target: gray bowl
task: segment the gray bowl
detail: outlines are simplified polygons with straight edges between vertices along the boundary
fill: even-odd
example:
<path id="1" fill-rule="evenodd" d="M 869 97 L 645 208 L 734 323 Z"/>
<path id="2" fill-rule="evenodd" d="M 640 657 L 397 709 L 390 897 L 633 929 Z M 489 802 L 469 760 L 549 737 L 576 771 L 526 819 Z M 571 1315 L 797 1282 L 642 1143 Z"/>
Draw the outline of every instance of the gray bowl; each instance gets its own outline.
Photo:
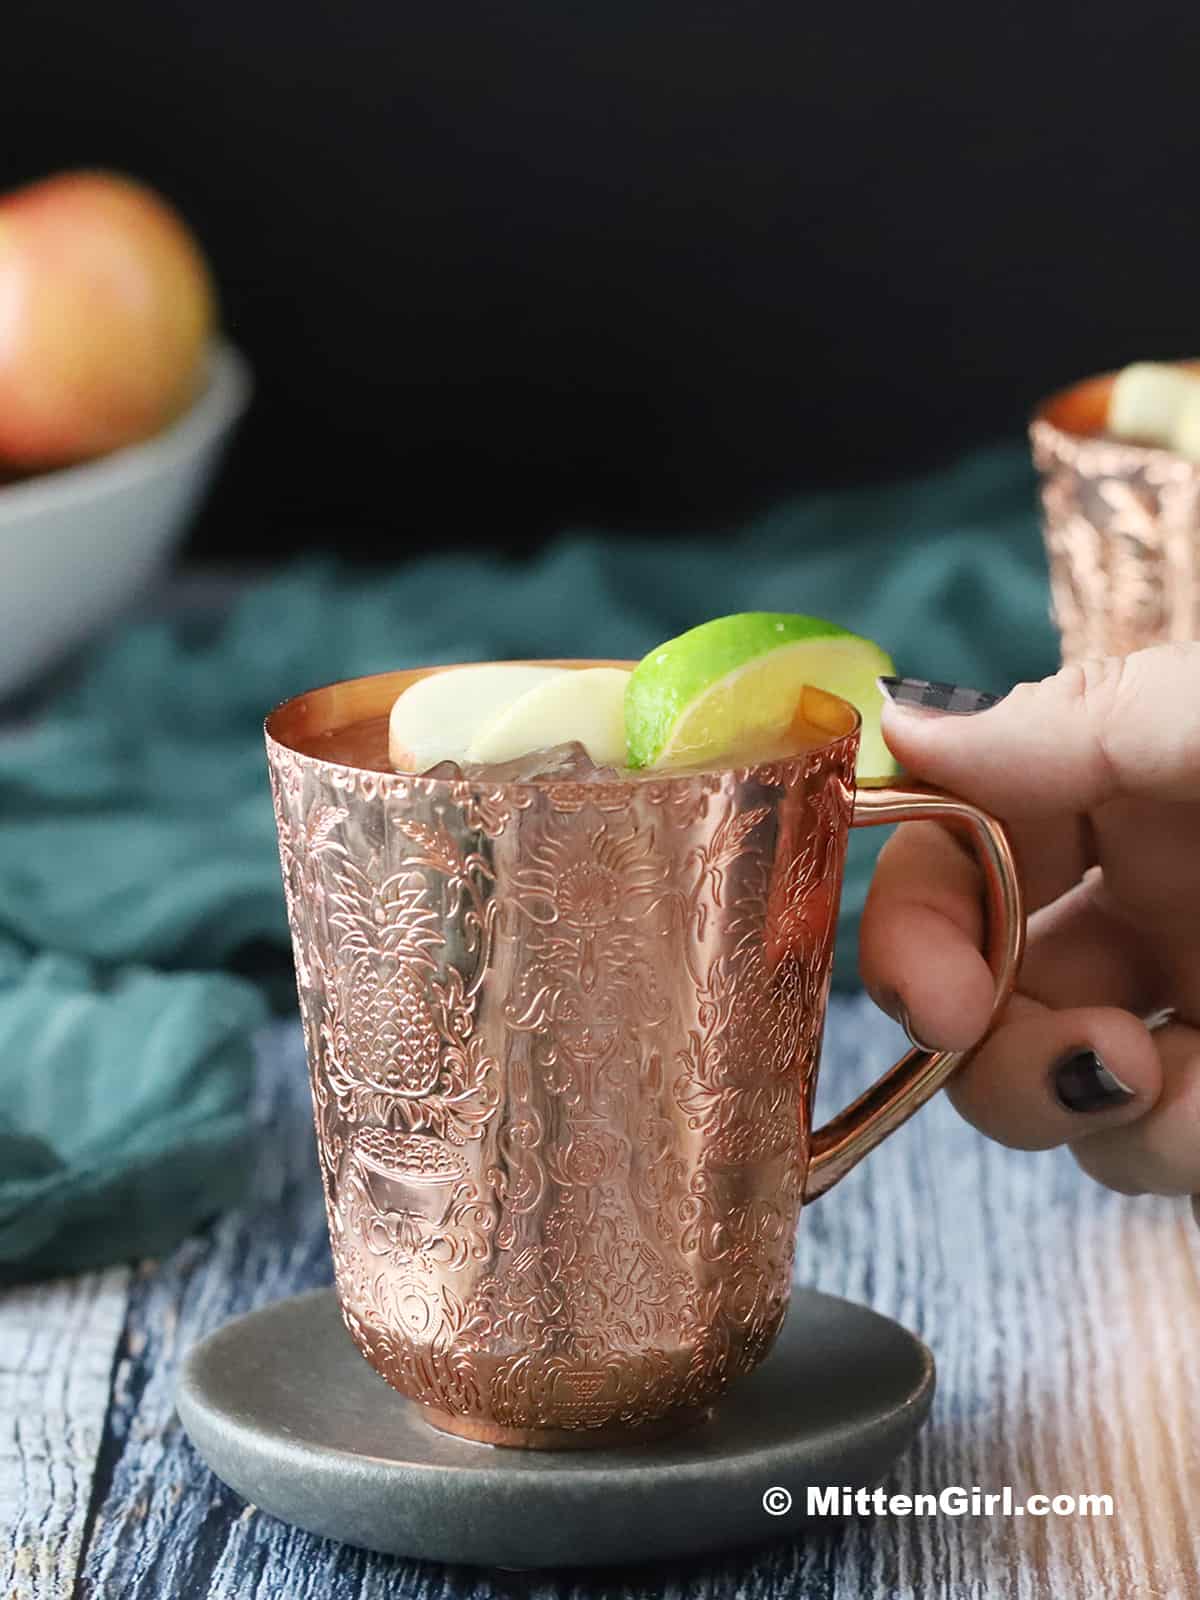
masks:
<path id="1" fill-rule="evenodd" d="M 251 395 L 248 364 L 230 344 L 217 342 L 209 351 L 207 376 L 196 401 L 175 423 L 150 439 L 92 461 L 0 486 L 0 699 L 25 686 L 112 619 L 159 573 L 185 533 L 192 513 L 215 472 L 223 450 Z"/>

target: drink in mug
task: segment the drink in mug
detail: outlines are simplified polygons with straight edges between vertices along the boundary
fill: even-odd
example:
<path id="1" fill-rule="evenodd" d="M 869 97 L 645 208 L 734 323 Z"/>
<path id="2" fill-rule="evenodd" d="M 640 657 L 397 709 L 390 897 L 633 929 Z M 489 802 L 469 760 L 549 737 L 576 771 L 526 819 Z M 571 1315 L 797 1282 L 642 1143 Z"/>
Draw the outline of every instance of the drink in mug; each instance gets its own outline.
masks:
<path id="1" fill-rule="evenodd" d="M 977 847 L 990 902 L 989 951 L 1001 1004 L 1019 958 L 1022 917 L 1011 857 L 1001 826 L 964 802 L 910 785 L 855 789 L 859 717 L 848 703 L 815 694 L 779 750 L 694 771 L 596 769 L 577 749 L 555 749 L 497 768 L 440 766 L 430 775 L 393 771 L 387 756 L 387 710 L 418 673 L 392 673 L 322 688 L 284 704 L 267 721 L 268 751 L 339 1304 L 363 1356 L 439 1428 L 487 1443 L 571 1448 L 656 1437 L 707 1417 L 729 1383 L 764 1359 L 787 1312 L 798 1213 L 931 1095 L 963 1057 L 914 1050 L 826 1129 L 811 1123 L 847 834 L 850 825 L 931 816 L 965 831 Z"/>

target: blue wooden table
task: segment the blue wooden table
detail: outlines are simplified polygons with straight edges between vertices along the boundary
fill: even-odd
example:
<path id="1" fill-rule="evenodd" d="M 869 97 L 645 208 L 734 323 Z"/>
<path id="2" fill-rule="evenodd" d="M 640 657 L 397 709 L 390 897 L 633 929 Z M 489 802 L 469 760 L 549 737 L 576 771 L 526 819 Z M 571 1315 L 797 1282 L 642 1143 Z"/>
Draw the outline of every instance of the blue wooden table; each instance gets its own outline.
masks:
<path id="1" fill-rule="evenodd" d="M 1200 1369 L 1193 1348 L 1200 1317 L 1199 1235 L 1184 1203 L 1118 1198 L 1084 1180 L 1067 1155 L 1010 1153 L 986 1142 L 937 1101 L 802 1218 L 797 1280 L 870 1304 L 919 1332 L 935 1351 L 940 1375 L 931 1421 L 887 1484 L 897 1493 L 978 1487 L 987 1492 L 1112 1495 L 1112 1517 L 869 1516 L 836 1523 L 799 1543 L 774 1541 L 765 1511 L 762 1546 L 674 1567 L 517 1574 L 407 1562 L 336 1545 L 284 1526 L 240 1501 L 208 1472 L 184 1437 L 172 1405 L 180 1357 L 195 1340 L 238 1312 L 331 1280 L 298 1026 L 281 1022 L 262 1033 L 258 1082 L 259 1153 L 250 1201 L 162 1261 L 14 1291 L 0 1297 L 0 1529 L 0 1597 L 26 1600 L 380 1600 L 385 1597 L 614 1596 L 864 1597 L 1113 1596 L 1117 1600 L 1200 1597 Z M 819 1102 L 826 1112 L 859 1090 L 898 1049 L 898 1031 L 861 999 L 843 996 L 832 1004 Z"/>

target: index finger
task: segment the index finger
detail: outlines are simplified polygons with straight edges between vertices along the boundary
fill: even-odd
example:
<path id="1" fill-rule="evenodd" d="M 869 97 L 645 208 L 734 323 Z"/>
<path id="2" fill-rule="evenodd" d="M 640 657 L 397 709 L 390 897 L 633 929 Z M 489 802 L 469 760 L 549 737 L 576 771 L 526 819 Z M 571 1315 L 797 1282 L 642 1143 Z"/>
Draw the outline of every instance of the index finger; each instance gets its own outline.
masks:
<path id="1" fill-rule="evenodd" d="M 938 715 L 885 700 L 881 721 L 887 742 L 908 770 L 1014 822 L 1062 813 L 1081 815 L 1118 796 L 1149 796 L 1166 801 L 1200 799 L 1200 642 L 1156 645 L 1131 655 L 1071 663 L 1041 682 L 1020 684 L 990 709 L 966 717 Z"/>

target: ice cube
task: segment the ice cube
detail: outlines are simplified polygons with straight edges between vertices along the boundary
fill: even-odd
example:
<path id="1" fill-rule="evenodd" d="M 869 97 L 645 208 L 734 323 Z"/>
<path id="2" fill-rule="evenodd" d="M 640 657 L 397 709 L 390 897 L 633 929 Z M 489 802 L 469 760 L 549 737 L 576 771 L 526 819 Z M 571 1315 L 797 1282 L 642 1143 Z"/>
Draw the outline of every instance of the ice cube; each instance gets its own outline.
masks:
<path id="1" fill-rule="evenodd" d="M 596 766 L 580 741 L 571 741 L 550 747 L 531 751 L 507 761 L 492 763 L 469 763 L 463 766 L 463 775 L 467 778 L 492 782 L 583 782 L 602 781 L 618 776 L 614 768 Z"/>

